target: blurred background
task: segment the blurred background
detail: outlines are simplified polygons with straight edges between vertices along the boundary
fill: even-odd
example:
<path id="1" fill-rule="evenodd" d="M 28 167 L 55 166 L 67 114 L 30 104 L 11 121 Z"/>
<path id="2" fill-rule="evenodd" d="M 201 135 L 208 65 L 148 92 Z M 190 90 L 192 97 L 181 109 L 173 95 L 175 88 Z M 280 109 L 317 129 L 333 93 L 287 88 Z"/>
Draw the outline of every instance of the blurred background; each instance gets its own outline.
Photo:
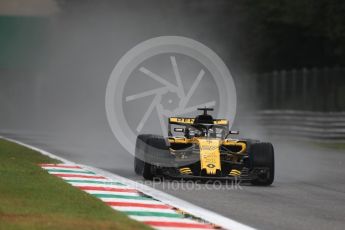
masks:
<path id="1" fill-rule="evenodd" d="M 250 1 L 220 0 L 148 0 L 144 1 L 136 0 L 0 0 L 0 124 L 1 134 L 18 135 L 41 143 L 79 160 L 81 156 L 89 156 L 84 161 L 91 162 L 97 158 L 97 164 L 107 163 L 115 148 L 121 149 L 112 134 L 106 120 L 104 102 L 106 84 L 112 70 L 119 59 L 131 48 L 141 42 L 153 37 L 171 35 L 188 37 L 197 40 L 214 50 L 225 62 L 234 77 L 238 95 L 238 111 L 234 127 L 243 130 L 243 135 L 259 138 L 278 136 L 310 140 L 314 142 L 345 142 L 345 2 L 340 0 L 302 0 L 298 1 L 278 0 Z"/>

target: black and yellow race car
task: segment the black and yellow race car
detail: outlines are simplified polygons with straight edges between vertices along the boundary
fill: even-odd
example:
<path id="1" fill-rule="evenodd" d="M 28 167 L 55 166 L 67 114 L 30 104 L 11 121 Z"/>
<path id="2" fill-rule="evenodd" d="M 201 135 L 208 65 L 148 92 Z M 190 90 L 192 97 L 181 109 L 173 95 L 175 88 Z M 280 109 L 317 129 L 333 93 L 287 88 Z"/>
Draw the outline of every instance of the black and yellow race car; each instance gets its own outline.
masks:
<path id="1" fill-rule="evenodd" d="M 200 108 L 204 113 L 193 118 L 175 117 L 169 118 L 168 137 L 148 134 L 140 134 L 137 138 L 136 144 L 134 165 L 135 173 L 142 176 L 146 179 L 152 179 L 159 176 L 186 179 L 211 179 L 248 181 L 255 185 L 269 185 L 273 183 L 274 177 L 274 150 L 272 144 L 250 139 L 234 139 L 229 137 L 230 135 L 239 134 L 239 132 L 229 130 L 229 122 L 225 119 L 215 119 L 207 112 L 214 110 L 211 108 Z"/>

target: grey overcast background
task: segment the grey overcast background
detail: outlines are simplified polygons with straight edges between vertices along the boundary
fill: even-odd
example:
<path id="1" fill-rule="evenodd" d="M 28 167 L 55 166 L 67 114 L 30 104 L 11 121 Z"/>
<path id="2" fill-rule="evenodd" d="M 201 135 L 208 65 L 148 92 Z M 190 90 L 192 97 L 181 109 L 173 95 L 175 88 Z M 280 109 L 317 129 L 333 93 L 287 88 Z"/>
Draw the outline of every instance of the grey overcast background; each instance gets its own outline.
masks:
<path id="1" fill-rule="evenodd" d="M 263 36 L 259 33 L 248 33 L 247 15 L 252 12 L 236 1 L 151 0 L 147 1 L 121 0 L 114 1 L 42 0 L 0 0 L 0 134 L 37 146 L 73 161 L 102 168 L 135 180 L 142 180 L 133 173 L 133 157 L 125 151 L 112 134 L 105 113 L 105 90 L 109 76 L 118 60 L 131 48 L 141 42 L 153 37 L 171 35 L 189 37 L 204 44 L 216 52 L 224 61 L 232 72 L 238 93 L 238 111 L 234 127 L 242 130 L 242 135 L 272 141 L 275 147 L 276 157 L 276 179 L 272 187 L 260 187 L 244 186 L 242 190 L 206 190 L 204 186 L 199 190 L 186 191 L 182 189 L 174 190 L 162 185 L 156 185 L 157 188 L 251 226 L 262 229 L 343 229 L 345 204 L 345 154 L 343 150 L 329 149 L 313 143 L 300 141 L 295 142 L 278 136 L 265 135 L 265 127 L 261 127 L 252 120 L 246 118 L 259 108 L 260 91 L 266 92 L 268 85 L 263 85 L 256 96 L 252 95 L 254 84 L 251 76 L 261 71 L 273 71 L 280 63 L 270 69 L 265 65 L 258 69 L 253 63 L 256 56 L 250 55 Z M 293 55 L 279 55 L 291 67 L 298 58 Z M 272 62 L 276 50 L 268 46 L 266 59 Z M 288 47 L 286 43 L 277 43 L 275 47 Z M 296 104 L 302 101 L 301 97 L 296 100 Z M 327 92 L 320 91 L 324 97 Z M 144 86 L 138 85 L 138 90 Z"/>
<path id="2" fill-rule="evenodd" d="M 225 34 L 222 27 L 224 18 L 222 4 L 217 4 L 177 1 L 160 2 L 156 1 L 102 1 L 98 2 L 88 1 L 47 1 L 52 3 L 38 10 L 33 9 L 21 29 L 23 36 L 17 44 L 11 44 L 13 53 L 9 54 L 12 68 L 4 68 L 1 79 L 1 102 L 3 111 L 0 115 L 3 130 L 21 132 L 27 136 L 38 135 L 57 147 L 75 151 L 73 156 L 81 155 L 85 160 L 98 159 L 94 163 L 101 166 L 104 162 L 108 167 L 112 166 L 113 157 L 124 150 L 111 133 L 105 114 L 105 94 L 107 82 L 114 67 L 121 57 L 129 50 L 139 43 L 153 37 L 171 35 L 188 37 L 197 40 L 214 50 L 227 64 L 230 71 L 236 71 L 236 66 L 240 65 L 236 59 L 231 63 L 231 41 L 237 40 L 235 16 L 231 16 L 234 26 Z M 183 80 L 189 87 L 194 80 L 198 71 L 190 75 L 184 75 Z M 201 88 L 198 94 L 203 90 L 204 97 L 218 97 L 216 92 L 207 92 Z M 139 92 L 146 86 L 144 81 L 140 85 L 132 86 L 132 90 Z M 15 15 L 23 12 L 18 8 L 13 17 L 17 16 L 24 21 L 26 17 Z M 236 87 L 241 88 L 241 77 L 237 77 Z M 137 113 L 132 120 L 136 122 L 143 113 Z M 161 72 L 162 65 L 157 63 L 157 71 Z M 209 75 L 208 79 L 214 86 L 213 80 Z M 147 81 L 146 85 L 150 86 L 152 82 Z"/>

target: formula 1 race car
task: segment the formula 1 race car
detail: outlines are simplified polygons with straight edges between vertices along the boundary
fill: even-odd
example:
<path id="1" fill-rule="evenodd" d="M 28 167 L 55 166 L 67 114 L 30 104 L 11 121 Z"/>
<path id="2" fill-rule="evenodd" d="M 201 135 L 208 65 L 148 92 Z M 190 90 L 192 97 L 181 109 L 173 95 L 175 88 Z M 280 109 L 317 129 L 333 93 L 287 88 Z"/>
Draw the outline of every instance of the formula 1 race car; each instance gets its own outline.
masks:
<path id="1" fill-rule="evenodd" d="M 159 176 L 184 179 L 209 179 L 230 180 L 234 179 L 242 181 L 248 181 L 255 185 L 269 185 L 273 183 L 274 177 L 274 150 L 272 144 L 249 139 L 233 139 L 228 136 L 240 133 L 237 131 L 229 131 L 229 122 L 225 119 L 215 119 L 207 113 L 214 110 L 210 108 L 198 108 L 204 113 L 193 118 L 173 117 L 169 118 L 168 137 L 146 134 L 142 134 L 137 137 L 134 164 L 135 173 L 142 176 L 146 179 L 152 179 Z M 172 135 L 176 133 L 183 133 L 183 135 Z"/>

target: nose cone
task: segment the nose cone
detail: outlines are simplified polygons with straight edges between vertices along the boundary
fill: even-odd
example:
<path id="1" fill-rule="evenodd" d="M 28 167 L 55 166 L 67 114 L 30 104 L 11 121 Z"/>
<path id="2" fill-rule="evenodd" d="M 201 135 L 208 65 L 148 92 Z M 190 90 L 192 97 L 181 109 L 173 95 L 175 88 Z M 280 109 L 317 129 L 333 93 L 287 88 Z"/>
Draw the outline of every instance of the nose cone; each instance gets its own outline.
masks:
<path id="1" fill-rule="evenodd" d="M 205 139 L 201 138 L 197 140 L 199 145 L 200 150 L 200 154 L 201 170 L 205 170 L 207 175 L 215 175 L 217 171 L 217 170 L 221 170 L 220 157 L 220 153 L 219 149 L 221 142 L 221 140 L 217 139 Z"/>

